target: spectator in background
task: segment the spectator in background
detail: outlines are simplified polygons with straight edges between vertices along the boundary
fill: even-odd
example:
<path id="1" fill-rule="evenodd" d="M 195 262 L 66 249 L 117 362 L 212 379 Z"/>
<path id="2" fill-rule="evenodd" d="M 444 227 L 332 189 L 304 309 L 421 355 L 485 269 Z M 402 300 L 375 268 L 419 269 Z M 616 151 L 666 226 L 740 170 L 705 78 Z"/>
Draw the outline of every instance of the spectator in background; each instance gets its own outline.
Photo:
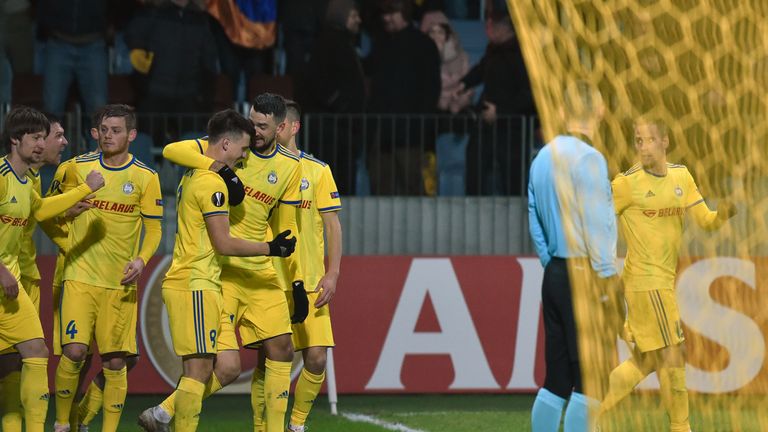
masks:
<path id="1" fill-rule="evenodd" d="M 439 119 L 438 129 L 439 133 L 436 139 L 436 152 L 428 154 L 426 167 L 423 172 L 428 195 L 436 193 L 445 196 L 459 196 L 465 194 L 466 149 L 469 140 L 466 117 L 443 117 Z M 425 14 L 421 22 L 421 30 L 429 35 L 435 43 L 440 54 L 442 91 L 438 103 L 438 108 L 441 113 L 455 114 L 467 108 L 471 103 L 473 95 L 472 91 L 461 92 L 460 81 L 469 70 L 469 61 L 456 33 L 444 13 L 440 11 L 430 11 Z M 434 193 L 430 190 L 429 185 L 433 185 Z"/>
<path id="2" fill-rule="evenodd" d="M 211 19 L 211 28 L 215 38 L 222 73 L 226 75 L 231 79 L 234 89 L 233 94 L 237 96 L 241 74 L 245 76 L 245 99 L 250 93 L 248 87 L 251 76 L 271 73 L 273 64 L 273 48 L 276 38 L 276 32 L 277 0 L 241 0 L 234 2 L 227 0 L 208 0 L 206 4 L 208 12 L 215 19 Z"/>
<path id="3" fill-rule="evenodd" d="M 355 42 L 360 29 L 361 20 L 357 4 L 352 0 L 331 0 L 328 5 L 324 29 L 315 43 L 305 77 L 299 85 L 299 98 L 310 113 L 362 113 L 365 108 L 365 78 Z M 318 120 L 323 123 L 321 128 L 307 128 L 311 132 L 319 133 L 310 137 L 310 143 L 315 149 L 317 156 L 327 161 L 334 167 L 339 189 L 342 195 L 353 195 L 354 175 L 354 165 L 359 153 L 356 148 L 360 143 L 361 120 L 346 117 L 324 116 Z"/>
<path id="4" fill-rule="evenodd" d="M 108 9 L 114 1 L 96 0 L 41 0 L 38 5 L 40 35 L 46 42 L 44 58 L 45 66 L 43 73 L 43 101 L 45 110 L 60 116 L 63 114 L 70 85 L 76 79 L 84 111 L 90 115 L 107 102 L 108 59 L 106 45 L 106 36 L 108 24 Z"/>
<path id="5" fill-rule="evenodd" d="M 384 34 L 374 40 L 371 54 L 364 61 L 365 71 L 370 77 L 371 92 L 368 112 L 382 114 L 430 114 L 436 111 L 441 88 L 440 69 L 441 61 L 436 45 L 430 38 L 410 24 L 410 4 L 405 0 L 386 0 L 382 3 L 381 16 L 384 27 Z M 434 137 L 427 136 L 434 128 L 417 116 L 400 116 L 393 121 L 385 116 L 368 128 L 372 135 L 368 141 L 374 146 L 367 154 L 370 167 L 372 192 L 376 194 L 396 194 L 419 195 L 423 193 L 422 174 L 422 152 L 434 149 Z"/>
<path id="6" fill-rule="evenodd" d="M 308 112 L 356 113 L 363 112 L 365 105 L 365 79 L 361 63 L 355 44 L 355 39 L 360 30 L 361 19 L 354 0 L 331 0 L 327 9 L 325 25 L 314 46 L 310 59 L 308 69 L 311 73 L 307 74 L 305 82 L 300 85 L 303 93 L 304 105 Z"/>
<path id="7" fill-rule="evenodd" d="M 440 111 L 456 114 L 470 105 L 474 93 L 471 89 L 467 91 L 463 91 L 461 80 L 469 70 L 469 59 L 447 17 L 441 11 L 430 11 L 425 14 L 421 23 L 421 30 L 433 40 L 437 46 L 441 61 L 441 83 L 442 87 L 438 105 Z"/>
<path id="8" fill-rule="evenodd" d="M 209 16 L 204 12 L 202 0 L 161 0 L 152 2 L 147 2 L 148 6 L 134 18 L 128 26 L 126 33 L 126 41 L 131 51 L 131 59 L 140 74 L 138 106 L 139 111 L 147 113 L 173 113 L 206 112 L 211 110 L 212 102 L 214 77 L 217 65 L 216 50 L 209 24 Z"/>
<path id="9" fill-rule="evenodd" d="M 10 64 L 14 75 L 30 74 L 33 70 L 33 58 L 34 54 L 33 41 L 33 26 L 29 0 L 3 0 L 0 15 L 0 31 L 3 35 L 0 39 L 2 43 L 0 47 Z"/>
<path id="10" fill-rule="evenodd" d="M 525 129 L 523 125 L 524 119 L 517 116 L 533 116 L 536 112 L 531 88 L 523 57 L 509 14 L 505 11 L 495 11 L 490 14 L 486 22 L 489 44 L 483 57 L 460 82 L 460 89 L 470 89 L 480 84 L 485 85 L 477 110 L 481 119 L 476 135 L 471 141 L 467 154 L 467 186 L 469 194 L 520 195 L 522 191 L 527 159 L 523 158 L 526 147 L 522 134 Z"/>
<path id="11" fill-rule="evenodd" d="M 323 20 L 328 0 L 280 0 L 279 5 L 279 22 L 281 23 L 284 41 L 286 67 L 285 74 L 298 77 L 303 71 L 308 61 L 313 48 L 314 41 L 323 24 Z"/>

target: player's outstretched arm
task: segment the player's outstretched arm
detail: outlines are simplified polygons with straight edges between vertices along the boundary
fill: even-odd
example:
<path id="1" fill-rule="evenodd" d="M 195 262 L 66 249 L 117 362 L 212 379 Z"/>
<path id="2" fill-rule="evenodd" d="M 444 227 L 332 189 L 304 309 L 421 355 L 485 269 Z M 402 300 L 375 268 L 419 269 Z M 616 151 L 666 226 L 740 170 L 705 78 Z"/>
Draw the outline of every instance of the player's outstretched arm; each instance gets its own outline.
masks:
<path id="1" fill-rule="evenodd" d="M 168 144 L 163 149 L 163 157 L 173 163 L 187 168 L 202 169 L 206 170 L 218 166 L 216 161 L 204 154 L 208 146 L 207 141 L 201 140 L 185 140 Z"/>
<path id="2" fill-rule="evenodd" d="M 104 179 L 100 172 L 96 171 L 91 171 L 86 178 L 85 183 L 79 185 L 74 189 L 59 195 L 41 199 L 37 193 L 33 191 L 33 215 L 36 220 L 41 221 L 51 218 L 64 212 L 92 193 L 102 188 L 105 183 Z"/>
<path id="3" fill-rule="evenodd" d="M 691 174 L 687 172 L 687 185 L 688 190 L 687 199 L 687 210 L 699 227 L 711 231 L 719 228 L 729 219 L 737 213 L 736 208 L 731 201 L 725 199 L 720 201 L 718 205 L 717 211 L 711 211 L 701 195 L 697 186 Z"/>
<path id="4" fill-rule="evenodd" d="M 323 220 L 328 252 L 328 267 L 325 274 L 316 287 L 315 292 L 321 292 L 315 303 L 315 307 L 319 308 L 330 302 L 335 294 L 337 281 L 340 271 L 340 266 L 342 254 L 342 229 L 337 212 L 320 213 Z"/>
<path id="5" fill-rule="evenodd" d="M 695 221 L 697 225 L 703 229 L 711 231 L 719 229 L 725 222 L 737 213 L 736 207 L 728 200 L 721 200 L 716 211 L 711 211 L 703 199 L 698 203 L 688 209 Z"/>
<path id="6" fill-rule="evenodd" d="M 295 250 L 296 238 L 287 238 L 290 232 L 283 232 L 278 235 L 270 242 L 254 242 L 231 236 L 229 228 L 229 215 L 224 213 L 222 214 L 209 215 L 205 217 L 207 231 L 213 247 L 218 254 L 226 256 L 288 256 Z"/>

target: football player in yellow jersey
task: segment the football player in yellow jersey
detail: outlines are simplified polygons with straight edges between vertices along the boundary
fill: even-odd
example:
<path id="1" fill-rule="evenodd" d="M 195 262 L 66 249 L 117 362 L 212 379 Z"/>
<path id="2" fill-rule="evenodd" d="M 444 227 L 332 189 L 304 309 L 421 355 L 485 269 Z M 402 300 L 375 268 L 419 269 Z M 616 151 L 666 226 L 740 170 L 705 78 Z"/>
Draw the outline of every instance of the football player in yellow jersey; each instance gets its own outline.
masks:
<path id="1" fill-rule="evenodd" d="M 6 117 L 4 130 L 1 139 L 10 154 L 0 160 L 0 285 L 4 291 L 0 304 L 0 351 L 14 346 L 22 358 L 20 381 L 20 400 L 23 407 L 27 431 L 42 431 L 44 427 L 48 397 L 47 360 L 48 352 L 43 339 L 44 335 L 36 309 L 23 287 L 19 289 L 21 274 L 18 258 L 20 254 L 24 228 L 32 218 L 42 221 L 62 212 L 104 185 L 104 179 L 99 172 L 91 172 L 86 176 L 85 183 L 58 197 L 41 199 L 26 174 L 32 164 L 40 162 L 44 151 L 45 139 L 49 131 L 49 122 L 41 112 L 25 107 L 13 109 Z"/>
<path id="2" fill-rule="evenodd" d="M 11 348 L 8 354 L 2 356 L 0 362 L 0 410 L 2 414 L 1 429 L 7 432 L 21 431 L 22 423 L 22 415 L 19 397 L 20 375 L 20 356 Z M 33 236 L 37 224 L 31 219 L 24 230 L 19 261 L 21 276 L 21 284 L 35 306 L 39 315 L 40 287 L 40 275 L 36 260 L 36 251 Z M 52 115 L 46 114 L 50 127 L 40 161 L 32 164 L 27 174 L 27 178 L 32 182 L 34 190 L 42 196 L 39 170 L 44 165 L 58 165 L 60 161 L 62 152 L 68 143 L 64 135 L 64 130 L 59 119 Z M 10 367 L 11 372 L 7 371 L 6 366 Z"/>
<path id="3" fill-rule="evenodd" d="M 98 168 L 103 170 L 107 184 L 91 201 L 92 208 L 70 222 L 60 306 L 62 355 L 56 372 L 56 431 L 68 431 L 71 406 L 78 387 L 79 377 L 91 340 L 95 339 L 100 351 L 105 380 L 103 400 L 104 410 L 102 431 L 113 431 L 117 428 L 127 392 L 126 354 L 136 352 L 137 293 L 136 283 L 146 263 L 154 253 L 160 241 L 163 206 L 158 175 L 128 152 L 129 145 L 136 135 L 134 111 L 126 105 L 108 105 L 104 109 L 99 127 L 99 146 L 103 152 L 79 157 L 66 169 L 65 191 L 89 169 Z M 141 236 L 142 227 L 144 231 L 143 242 Z"/>
<path id="4" fill-rule="evenodd" d="M 684 338 L 674 288 L 685 215 L 690 214 L 698 225 L 705 229 L 714 230 L 735 214 L 735 208 L 728 201 L 720 201 L 717 212 L 710 211 L 687 168 L 682 165 L 667 163 L 666 153 L 669 143 L 667 127 L 662 121 L 654 119 L 642 119 L 635 122 L 634 141 L 640 162 L 615 178 L 612 184 L 616 212 L 622 232 L 627 244 L 627 252 L 622 276 L 627 306 L 626 339 L 634 344 L 633 357 L 621 364 L 611 372 L 609 391 L 600 407 L 600 414 L 613 407 L 652 371 L 657 371 L 663 400 L 670 419 L 672 432 L 688 432 L 690 428 L 688 420 L 688 399 L 685 380 Z"/>
<path id="5" fill-rule="evenodd" d="M 221 279 L 225 310 L 230 311 L 232 324 L 237 326 L 243 345 L 248 348 L 261 347 L 266 353 L 264 385 L 255 390 L 265 393 L 267 418 L 272 419 L 270 430 L 282 432 L 290 384 L 290 373 L 293 351 L 291 340 L 291 320 L 287 301 L 271 259 L 267 257 L 240 258 L 222 257 Z M 251 150 L 236 172 L 237 177 L 227 175 L 227 183 L 231 186 L 232 180 L 243 181 L 245 195 L 242 204 L 231 209 L 229 218 L 233 235 L 252 241 L 262 242 L 268 240 L 268 220 L 271 212 L 279 205 L 295 206 L 300 204 L 299 190 L 301 177 L 299 158 L 276 143 L 277 133 L 282 129 L 285 112 L 285 101 L 278 95 L 266 93 L 256 97 L 249 116 L 256 129 Z M 209 141 L 201 139 L 168 144 L 163 151 L 164 157 L 177 164 L 191 168 L 219 172 L 225 165 L 205 155 Z M 233 332 L 223 332 L 219 337 L 214 376 L 218 387 L 231 383 L 240 373 L 239 347 Z M 167 425 L 174 413 L 175 393 L 158 406 L 147 409 L 140 416 L 139 423 L 146 431 L 167 430 Z M 285 212 L 284 230 L 295 232 L 295 215 Z"/>
<path id="6" fill-rule="evenodd" d="M 335 346 L 332 330 L 328 304 L 335 294 L 342 252 L 342 231 L 338 213 L 341 209 L 341 201 L 330 167 L 325 163 L 299 150 L 296 143 L 296 136 L 300 129 L 301 109 L 296 102 L 287 100 L 286 126 L 278 137 L 279 143 L 292 152 L 300 156 L 302 165 L 301 204 L 297 210 L 297 222 L 301 244 L 299 248 L 299 264 L 304 282 L 310 290 L 308 315 L 304 322 L 293 324 L 292 339 L 295 351 L 302 351 L 304 366 L 296 384 L 294 402 L 288 429 L 292 432 L 303 432 L 306 420 L 325 378 L 328 347 Z M 301 277 L 292 274 L 283 261 L 275 259 L 274 264 L 285 287 L 291 288 L 291 282 Z M 324 234 L 328 242 L 328 269 L 324 268 L 325 247 Z M 293 296 L 287 292 L 289 304 L 293 303 Z"/>
<path id="7" fill-rule="evenodd" d="M 218 256 L 286 256 L 292 254 L 297 239 L 286 239 L 288 232 L 281 233 L 273 242 L 257 242 L 231 237 L 229 214 L 231 210 L 227 185 L 217 174 L 206 169 L 190 169 L 184 176 L 177 190 L 178 223 L 172 264 L 163 282 L 163 297 L 168 313 L 175 353 L 182 357 L 184 371 L 175 393 L 174 418 L 174 430 L 178 432 L 196 430 L 202 403 L 206 390 L 210 395 L 220 384 L 212 371 L 221 333 L 229 331 L 234 338 L 234 329 L 230 324 L 228 329 L 222 328 L 222 323 L 229 324 L 229 313 L 225 311 L 221 291 L 221 267 Z M 208 123 L 209 144 L 204 154 L 232 168 L 237 160 L 246 157 L 254 131 L 249 121 L 230 109 L 215 114 Z"/>
<path id="8" fill-rule="evenodd" d="M 92 206 L 91 201 L 81 201 L 71 208 L 61 217 L 52 219 L 41 224 L 47 234 L 59 247 L 53 281 L 53 349 L 54 355 L 58 356 L 62 354 L 59 310 L 65 257 L 65 251 L 68 247 L 68 223 Z M 87 387 L 87 391 L 83 395 L 80 385 L 90 368 L 92 357 L 91 347 L 89 347 L 88 354 L 82 368 L 79 380 L 78 391 L 75 396 L 75 401 L 80 400 L 78 408 L 70 410 L 70 425 L 77 425 L 78 432 L 87 432 L 89 423 L 101 411 L 105 380 L 103 371 L 99 372 L 93 379 Z M 57 169 L 46 196 L 54 196 L 62 193 L 65 176 L 70 164 L 76 163 L 77 157 L 68 160 L 60 164 Z M 138 362 L 138 352 L 127 354 L 126 361 L 126 368 L 129 373 Z M 100 125 L 106 107 L 100 108 L 93 116 L 92 125 Z M 95 127 L 91 129 L 91 137 L 98 143 L 99 139 L 99 129 Z M 90 152 L 80 156 L 92 156 L 101 152 L 98 147 L 95 152 Z"/>

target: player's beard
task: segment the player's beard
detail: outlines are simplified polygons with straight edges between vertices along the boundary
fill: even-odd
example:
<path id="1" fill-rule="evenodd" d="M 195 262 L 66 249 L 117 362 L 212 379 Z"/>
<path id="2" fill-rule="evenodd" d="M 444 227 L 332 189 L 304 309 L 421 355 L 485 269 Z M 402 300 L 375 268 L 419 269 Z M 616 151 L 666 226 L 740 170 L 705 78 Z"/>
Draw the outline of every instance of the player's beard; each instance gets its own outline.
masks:
<path id="1" fill-rule="evenodd" d="M 263 141 L 261 143 L 258 141 L 258 137 L 253 140 L 252 145 L 252 149 L 258 153 L 262 154 L 276 145 L 277 133 L 274 133 L 270 139 L 266 137 L 262 137 Z"/>
<path id="2" fill-rule="evenodd" d="M 106 145 L 104 141 L 100 143 L 99 147 L 105 158 L 109 158 L 123 154 L 127 153 L 129 148 L 128 142 L 127 138 L 122 142 L 118 142 L 113 140 L 110 145 Z"/>

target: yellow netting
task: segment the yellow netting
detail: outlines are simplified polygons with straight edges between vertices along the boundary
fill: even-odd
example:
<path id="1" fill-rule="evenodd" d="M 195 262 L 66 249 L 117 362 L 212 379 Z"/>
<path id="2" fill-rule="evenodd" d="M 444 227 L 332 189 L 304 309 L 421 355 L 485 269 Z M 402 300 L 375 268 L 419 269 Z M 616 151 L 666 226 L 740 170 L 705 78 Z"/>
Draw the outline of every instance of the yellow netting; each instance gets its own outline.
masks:
<path id="1" fill-rule="evenodd" d="M 670 129 L 669 161 L 687 165 L 712 209 L 719 199 L 728 198 L 737 203 L 739 215 L 716 233 L 706 234 L 694 227 L 685 228 L 680 272 L 688 270 L 686 284 L 706 283 L 704 290 L 712 301 L 754 323 L 752 331 L 746 331 L 750 324 L 711 306 L 712 317 L 687 317 L 717 323 L 722 319 L 725 336 L 686 326 L 689 380 L 709 379 L 709 385 L 691 393 L 692 430 L 768 430 L 768 398 L 768 368 L 765 364 L 765 337 L 768 333 L 765 263 L 767 233 L 768 185 L 766 173 L 768 146 L 768 0 L 508 0 L 510 11 L 524 53 L 546 142 L 565 129 L 559 110 L 563 105 L 563 88 L 580 79 L 598 86 L 606 104 L 606 116 L 594 145 L 607 157 L 611 176 L 630 167 L 635 161 L 632 122 L 640 116 L 661 117 Z M 616 408 L 614 430 L 664 430 L 666 422 L 657 393 L 647 391 L 644 396 L 632 399 Z M 689 266 L 700 259 L 712 259 L 704 266 Z M 750 357 L 750 365 L 741 360 L 744 356 Z"/>

